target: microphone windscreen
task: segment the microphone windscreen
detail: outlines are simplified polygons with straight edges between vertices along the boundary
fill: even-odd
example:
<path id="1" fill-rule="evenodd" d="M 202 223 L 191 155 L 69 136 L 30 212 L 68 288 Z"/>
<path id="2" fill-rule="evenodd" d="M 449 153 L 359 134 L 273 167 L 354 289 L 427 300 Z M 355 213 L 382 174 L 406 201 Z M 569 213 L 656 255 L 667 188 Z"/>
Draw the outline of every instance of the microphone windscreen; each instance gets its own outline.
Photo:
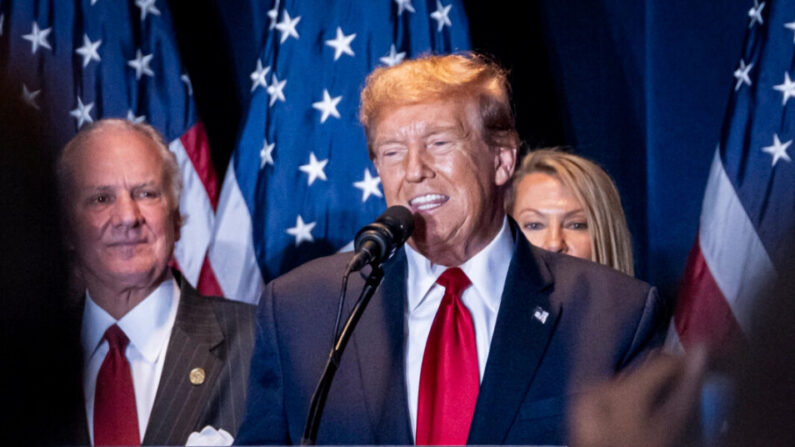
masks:
<path id="1" fill-rule="evenodd" d="M 409 209 L 403 206 L 397 205 L 388 208 L 376 221 L 384 223 L 387 226 L 394 232 L 395 241 L 397 245 L 402 245 L 410 236 L 414 229 L 414 219 L 413 215 Z"/>

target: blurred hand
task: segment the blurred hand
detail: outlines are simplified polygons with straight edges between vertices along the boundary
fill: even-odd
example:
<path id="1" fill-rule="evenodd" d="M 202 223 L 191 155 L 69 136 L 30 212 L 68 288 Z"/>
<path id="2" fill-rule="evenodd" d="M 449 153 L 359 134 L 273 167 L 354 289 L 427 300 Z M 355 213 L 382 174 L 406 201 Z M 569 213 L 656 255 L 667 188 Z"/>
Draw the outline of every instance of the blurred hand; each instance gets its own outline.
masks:
<path id="1" fill-rule="evenodd" d="M 639 368 L 631 373 L 596 387 L 572 403 L 572 413 L 569 419 L 571 445 L 580 447 L 627 446 L 668 447 L 680 444 L 688 422 L 700 400 L 700 391 L 707 363 L 707 351 L 697 347 L 681 357 L 661 353 L 651 358 Z"/>

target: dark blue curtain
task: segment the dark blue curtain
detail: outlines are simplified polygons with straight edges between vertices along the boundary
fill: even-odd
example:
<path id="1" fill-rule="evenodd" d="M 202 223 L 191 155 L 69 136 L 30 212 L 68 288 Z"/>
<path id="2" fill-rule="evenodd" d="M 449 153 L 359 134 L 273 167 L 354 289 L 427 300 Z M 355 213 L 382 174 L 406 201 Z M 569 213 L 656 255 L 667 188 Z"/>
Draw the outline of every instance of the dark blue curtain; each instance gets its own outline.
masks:
<path id="1" fill-rule="evenodd" d="M 673 293 L 684 266 L 684 261 L 696 234 L 706 178 L 719 135 L 725 107 L 734 82 L 732 74 L 738 63 L 747 21 L 746 12 L 754 2 L 743 0 L 710 0 L 705 2 L 655 0 L 637 1 L 598 0 L 587 2 L 543 0 L 538 7 L 538 24 L 542 29 L 560 120 L 564 127 L 564 143 L 572 145 L 577 152 L 598 161 L 616 180 L 627 214 L 635 248 L 638 276 L 659 286 L 667 293 Z M 514 82 L 522 83 L 523 79 L 515 77 Z M 536 85 L 537 90 L 551 85 Z M 520 107 L 534 107 L 526 103 Z"/>

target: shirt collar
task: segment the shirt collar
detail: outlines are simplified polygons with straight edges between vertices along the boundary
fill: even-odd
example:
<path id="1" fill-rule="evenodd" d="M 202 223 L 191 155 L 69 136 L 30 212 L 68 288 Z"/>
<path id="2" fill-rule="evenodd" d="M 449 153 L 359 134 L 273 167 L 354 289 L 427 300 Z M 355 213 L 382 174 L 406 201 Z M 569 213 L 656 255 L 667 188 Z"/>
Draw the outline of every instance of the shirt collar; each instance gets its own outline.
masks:
<path id="1" fill-rule="evenodd" d="M 132 346 L 149 362 L 155 362 L 163 349 L 175 320 L 179 297 L 179 288 L 174 278 L 170 276 L 167 280 L 163 281 L 155 290 L 119 320 L 115 320 L 111 315 L 94 302 L 87 290 L 83 315 L 81 334 L 81 341 L 85 360 L 89 359 L 101 344 L 105 332 L 111 325 L 116 324 L 121 328 L 129 339 Z"/>
<path id="2" fill-rule="evenodd" d="M 474 256 L 458 267 L 468 276 L 479 296 L 483 297 L 486 304 L 493 312 L 498 309 L 514 247 L 513 235 L 506 216 L 503 220 L 501 229 L 488 245 Z M 433 263 L 406 243 L 405 248 L 408 267 L 408 279 L 407 290 L 409 311 L 413 310 L 420 305 L 438 278 L 448 267 Z"/>

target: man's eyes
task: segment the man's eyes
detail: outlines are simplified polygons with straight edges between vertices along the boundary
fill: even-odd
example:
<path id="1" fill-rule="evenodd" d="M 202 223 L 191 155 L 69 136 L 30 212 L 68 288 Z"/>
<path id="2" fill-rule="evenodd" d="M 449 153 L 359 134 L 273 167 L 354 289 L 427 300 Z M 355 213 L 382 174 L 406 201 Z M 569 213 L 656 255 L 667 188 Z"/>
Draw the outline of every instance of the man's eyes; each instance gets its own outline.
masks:
<path id="1" fill-rule="evenodd" d="M 113 199 L 112 195 L 106 194 L 97 194 L 90 197 L 89 202 L 93 204 L 104 204 L 111 203 Z"/>
<path id="2" fill-rule="evenodd" d="M 160 198 L 162 196 L 162 192 L 158 190 L 144 189 L 146 190 L 138 190 L 131 192 L 130 197 L 134 200 L 151 200 Z M 99 193 L 91 196 L 88 199 L 89 204 L 96 205 L 106 205 L 114 202 L 116 199 L 115 195 L 108 193 Z"/>
<path id="3" fill-rule="evenodd" d="M 378 158 L 388 161 L 395 161 L 400 159 L 406 152 L 405 148 L 397 147 L 382 147 L 377 152 Z"/>
<path id="4" fill-rule="evenodd" d="M 133 196 L 134 198 L 141 199 L 155 199 L 160 197 L 161 196 L 161 192 L 156 190 L 140 190 L 142 191 L 137 191 Z"/>
<path id="5" fill-rule="evenodd" d="M 427 146 L 430 149 L 437 150 L 450 148 L 452 146 L 456 143 L 456 139 L 449 137 L 438 137 L 428 141 Z"/>

